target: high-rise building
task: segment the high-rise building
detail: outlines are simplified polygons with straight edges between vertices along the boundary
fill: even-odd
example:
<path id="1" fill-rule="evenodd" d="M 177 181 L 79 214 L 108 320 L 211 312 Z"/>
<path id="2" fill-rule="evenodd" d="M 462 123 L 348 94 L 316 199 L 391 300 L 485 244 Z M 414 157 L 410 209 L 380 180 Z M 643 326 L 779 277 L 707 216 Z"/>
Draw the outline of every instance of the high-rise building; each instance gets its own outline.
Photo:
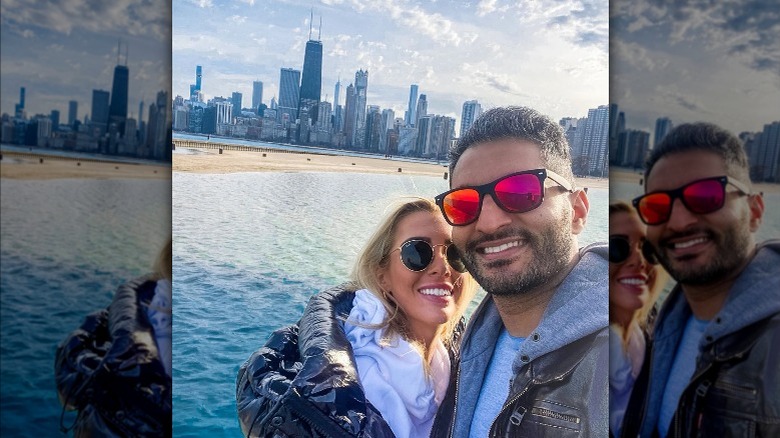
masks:
<path id="1" fill-rule="evenodd" d="M 607 172 L 609 125 L 609 107 L 606 105 L 602 105 L 594 109 L 589 109 L 587 120 L 585 123 L 583 137 L 583 147 L 581 152 L 581 156 L 587 159 L 587 174 L 602 176 Z"/>
<path id="2" fill-rule="evenodd" d="M 468 130 L 477 118 L 481 115 L 482 111 L 481 106 L 477 100 L 472 100 L 464 102 L 462 110 L 461 122 L 460 131 L 460 137 L 463 137 Z"/>
<path id="3" fill-rule="evenodd" d="M 20 91 L 20 99 L 19 103 L 15 105 L 15 117 L 20 119 L 24 119 L 25 117 L 25 88 L 21 86 Z"/>
<path id="4" fill-rule="evenodd" d="M 762 132 L 758 133 L 754 136 L 753 143 L 749 155 L 749 159 L 751 174 L 751 179 L 757 182 L 762 181 L 780 182 L 780 120 L 772 123 L 764 125 Z"/>
<path id="5" fill-rule="evenodd" d="M 128 107 L 129 69 L 124 65 L 117 65 L 114 70 L 110 104 L 109 111 L 109 118 L 108 123 L 115 123 L 119 132 L 124 133 L 124 122 L 127 117 Z"/>
<path id="6" fill-rule="evenodd" d="M 252 104 L 252 110 L 257 114 L 259 106 L 262 104 L 263 90 L 263 81 L 253 81 Z"/>
<path id="7" fill-rule="evenodd" d="M 619 156 L 615 158 L 615 162 L 622 166 L 637 168 L 642 168 L 649 149 L 649 143 L 650 133 L 645 131 L 629 129 L 621 132 L 620 146 L 618 149 Z"/>
<path id="8" fill-rule="evenodd" d="M 357 117 L 356 104 L 357 96 L 353 84 L 349 84 L 346 89 L 346 100 L 344 113 L 345 115 L 344 130 L 346 146 L 352 148 L 355 144 L 355 126 Z"/>
<path id="9" fill-rule="evenodd" d="M 100 90 L 93 90 L 91 113 L 91 122 L 94 124 L 103 124 L 103 131 L 105 131 L 105 125 L 107 125 L 109 117 L 109 100 L 110 94 L 108 91 Z"/>
<path id="10" fill-rule="evenodd" d="M 280 85 L 278 105 L 277 109 L 280 121 L 294 122 L 297 116 L 299 99 L 300 83 L 300 71 L 290 68 L 282 68 L 280 75 Z"/>
<path id="11" fill-rule="evenodd" d="M 365 145 L 365 125 L 367 98 L 368 76 L 368 71 L 364 71 L 361 69 L 355 73 L 355 109 L 356 113 L 355 126 L 355 143 L 358 145 Z"/>
<path id="12" fill-rule="evenodd" d="M 196 80 L 195 84 L 190 84 L 190 100 L 195 101 L 201 101 L 202 91 L 201 86 L 202 82 L 202 66 L 198 65 L 196 67 Z"/>
<path id="13" fill-rule="evenodd" d="M 59 128 L 60 118 L 60 112 L 57 110 L 52 110 L 50 115 L 50 119 L 52 123 L 52 130 L 56 132 Z"/>
<path id="14" fill-rule="evenodd" d="M 653 143 L 654 147 L 658 145 L 673 127 L 673 125 L 670 119 L 665 117 L 662 117 L 657 119 L 655 124 L 654 139 Z"/>
<path id="15" fill-rule="evenodd" d="M 418 96 L 418 85 L 412 84 L 410 88 L 410 92 L 408 106 L 405 123 L 406 126 L 413 126 L 416 120 L 417 94 Z"/>
<path id="16" fill-rule="evenodd" d="M 303 68 L 301 79 L 299 102 L 298 107 L 299 111 L 304 108 L 308 109 L 309 116 L 311 120 L 317 120 L 317 106 L 320 101 L 321 97 L 322 56 L 323 52 L 322 42 L 309 39 L 306 44 Z"/>
<path id="17" fill-rule="evenodd" d="M 73 125 L 74 121 L 78 119 L 78 102 L 73 100 L 71 100 L 70 102 L 69 100 L 68 117 L 68 125 L 71 126 Z"/>
<path id="18" fill-rule="evenodd" d="M 379 152 L 381 143 L 383 128 L 383 122 L 379 106 L 373 105 L 370 105 L 367 110 L 365 130 L 365 141 L 364 148 L 372 152 Z"/>
<path id="19" fill-rule="evenodd" d="M 341 89 L 340 76 L 335 85 L 334 99 L 333 106 L 334 108 L 340 105 L 340 91 Z"/>
<path id="20" fill-rule="evenodd" d="M 415 111 L 415 116 L 412 120 L 414 121 L 412 125 L 416 127 L 418 122 L 420 118 L 427 116 L 427 96 L 424 94 L 420 94 Z M 418 142 L 419 144 L 420 138 L 418 134 Z"/>
<path id="21" fill-rule="evenodd" d="M 233 109 L 232 110 L 233 117 L 240 117 L 242 108 L 242 93 L 238 92 L 233 92 L 232 94 L 231 101 Z"/>

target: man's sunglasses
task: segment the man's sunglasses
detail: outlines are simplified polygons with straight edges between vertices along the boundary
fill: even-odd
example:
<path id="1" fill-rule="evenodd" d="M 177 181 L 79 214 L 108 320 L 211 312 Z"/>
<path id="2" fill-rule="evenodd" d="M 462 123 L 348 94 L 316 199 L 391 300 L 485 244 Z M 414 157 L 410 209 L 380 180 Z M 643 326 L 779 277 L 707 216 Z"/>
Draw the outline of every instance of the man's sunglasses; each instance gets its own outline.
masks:
<path id="1" fill-rule="evenodd" d="M 456 247 L 452 244 L 442 244 L 432 245 L 427 241 L 415 239 L 406 240 L 399 248 L 392 249 L 391 253 L 400 249 L 400 258 L 405 267 L 411 271 L 416 272 L 424 271 L 434 260 L 436 248 L 441 246 L 445 247 L 445 253 L 448 264 L 456 271 L 462 273 L 467 270 L 460 255 Z"/>
<path id="2" fill-rule="evenodd" d="M 697 214 L 706 214 L 714 212 L 722 208 L 725 202 L 726 184 L 731 184 L 744 194 L 750 194 L 746 185 L 734 179 L 724 176 L 718 176 L 694 181 L 676 189 L 672 190 L 651 192 L 635 198 L 632 202 L 638 213 L 641 220 L 648 225 L 659 225 L 668 221 L 671 215 L 672 207 L 675 199 L 680 198 L 684 206 L 691 212 Z"/>
<path id="3" fill-rule="evenodd" d="M 440 208 L 447 222 L 453 226 L 463 226 L 473 223 L 479 217 L 485 195 L 490 194 L 497 205 L 506 212 L 513 213 L 523 213 L 538 208 L 544 201 L 544 182 L 547 177 L 570 192 L 574 191 L 572 187 L 563 177 L 552 171 L 545 169 L 535 169 L 515 173 L 502 177 L 492 182 L 480 186 L 464 187 L 451 190 L 436 196 L 435 201 Z"/>
<path id="4" fill-rule="evenodd" d="M 615 236 L 609 238 L 609 261 L 612 263 L 623 263 L 630 257 L 632 249 L 629 240 L 623 236 Z M 653 247 L 648 241 L 643 240 L 641 246 L 641 251 L 642 255 L 647 262 L 654 265 L 658 263 Z"/>

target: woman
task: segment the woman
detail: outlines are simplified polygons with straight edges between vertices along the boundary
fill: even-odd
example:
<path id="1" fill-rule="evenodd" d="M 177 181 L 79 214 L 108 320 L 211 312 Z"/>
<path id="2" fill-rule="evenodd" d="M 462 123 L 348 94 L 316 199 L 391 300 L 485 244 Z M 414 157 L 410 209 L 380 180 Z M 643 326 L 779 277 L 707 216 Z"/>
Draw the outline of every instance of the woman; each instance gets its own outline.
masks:
<path id="1" fill-rule="evenodd" d="M 609 303 L 610 331 L 610 427 L 613 434 L 619 435 L 620 427 L 635 379 L 638 375 L 644 361 L 648 316 L 666 279 L 658 265 L 652 249 L 645 239 L 646 229 L 632 208 L 627 203 L 617 202 L 609 205 L 610 291 Z"/>
<path id="2" fill-rule="evenodd" d="M 332 289 L 314 296 L 298 324 L 276 331 L 263 348 L 253 354 L 240 369 L 237 382 L 237 401 L 239 418 L 244 434 L 251 436 L 341 436 L 348 435 L 414 437 L 428 436 L 437 409 L 446 391 L 450 376 L 450 366 L 457 352 L 461 317 L 476 288 L 451 241 L 451 230 L 431 201 L 420 199 L 402 205 L 393 211 L 368 241 L 357 261 L 349 287 Z"/>
<path id="3" fill-rule="evenodd" d="M 74 436 L 134 437 L 139 436 L 171 436 L 172 415 L 171 368 L 171 270 L 172 242 L 170 238 L 159 254 L 152 273 L 130 281 L 120 286 L 108 308 L 88 315 L 80 328 L 73 332 L 57 347 L 55 373 L 58 394 L 64 410 L 78 409 L 78 415 L 70 427 L 60 426 L 63 431 L 73 429 Z"/>

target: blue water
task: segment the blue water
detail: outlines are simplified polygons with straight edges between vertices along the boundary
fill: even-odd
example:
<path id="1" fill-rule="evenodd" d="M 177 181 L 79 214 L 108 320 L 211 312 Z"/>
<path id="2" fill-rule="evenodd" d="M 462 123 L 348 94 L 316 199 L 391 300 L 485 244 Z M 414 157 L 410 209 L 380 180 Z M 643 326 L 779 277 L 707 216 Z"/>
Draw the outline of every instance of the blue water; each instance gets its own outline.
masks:
<path id="1" fill-rule="evenodd" d="M 0 353 L 0 422 L 3 436 L 58 436 L 61 407 L 58 401 L 54 380 L 54 357 L 57 344 L 80 325 L 85 315 L 108 305 L 117 287 L 123 282 L 149 271 L 159 249 L 170 234 L 170 180 L 110 180 L 68 179 L 39 181 L 2 179 L 0 186 L 0 208 L 2 212 L 0 227 Z M 66 415 L 65 424 L 70 424 L 75 415 Z"/>
<path id="2" fill-rule="evenodd" d="M 316 292 L 345 281 L 358 251 L 371 234 L 391 203 L 409 195 L 431 196 L 447 190 L 447 182 L 441 178 L 403 175 L 375 175 L 351 173 L 269 173 L 218 174 L 173 174 L 174 290 L 174 392 L 174 435 L 184 437 L 241 436 L 235 405 L 235 379 L 239 366 L 265 342 L 271 331 L 298 320 L 309 297 Z M 585 233 L 580 238 L 580 244 L 606 240 L 608 190 L 590 190 L 591 212 Z"/>

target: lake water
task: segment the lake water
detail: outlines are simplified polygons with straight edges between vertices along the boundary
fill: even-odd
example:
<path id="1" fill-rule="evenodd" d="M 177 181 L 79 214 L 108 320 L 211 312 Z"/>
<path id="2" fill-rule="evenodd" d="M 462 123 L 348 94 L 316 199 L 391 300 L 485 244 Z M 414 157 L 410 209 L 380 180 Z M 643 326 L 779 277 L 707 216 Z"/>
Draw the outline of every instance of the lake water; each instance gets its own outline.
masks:
<path id="1" fill-rule="evenodd" d="M 184 437 L 241 436 L 235 405 L 235 378 L 240 365 L 265 342 L 271 331 L 299 320 L 310 295 L 346 280 L 358 251 L 373 231 L 391 203 L 405 196 L 414 195 L 430 197 L 446 190 L 448 182 L 441 178 L 403 175 L 381 175 L 350 173 L 271 173 L 197 174 L 173 172 L 174 289 L 174 393 L 174 435 Z M 586 230 L 579 240 L 581 244 L 607 240 L 607 216 L 608 190 L 591 189 L 591 211 Z"/>
<path id="2" fill-rule="evenodd" d="M 54 383 L 54 357 L 57 344 L 81 324 L 84 316 L 109 304 L 116 288 L 125 281 L 149 271 L 158 251 L 170 234 L 170 180 L 112 180 L 68 179 L 39 181 L 3 179 L 0 185 L 0 207 L 2 214 L 0 229 L 0 333 L 0 379 L 3 385 L 0 400 L 0 422 L 3 436 L 58 436 L 61 408 Z M 71 424 L 74 414 L 65 416 L 65 425 Z"/>

